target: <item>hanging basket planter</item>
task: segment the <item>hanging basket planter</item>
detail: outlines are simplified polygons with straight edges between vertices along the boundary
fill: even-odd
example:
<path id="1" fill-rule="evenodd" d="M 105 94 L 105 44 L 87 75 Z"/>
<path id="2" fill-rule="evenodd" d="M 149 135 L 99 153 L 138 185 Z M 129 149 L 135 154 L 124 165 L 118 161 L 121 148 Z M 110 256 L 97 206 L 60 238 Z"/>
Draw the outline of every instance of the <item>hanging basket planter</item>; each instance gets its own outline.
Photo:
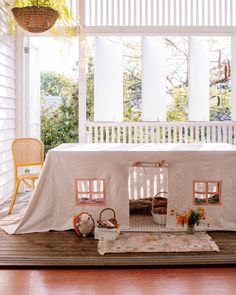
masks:
<path id="1" fill-rule="evenodd" d="M 41 33 L 46 31 L 52 28 L 54 25 L 59 16 L 59 13 L 55 10 L 49 7 L 28 6 L 24 7 L 15 7 L 11 10 L 17 23 L 25 30 L 32 33 Z"/>

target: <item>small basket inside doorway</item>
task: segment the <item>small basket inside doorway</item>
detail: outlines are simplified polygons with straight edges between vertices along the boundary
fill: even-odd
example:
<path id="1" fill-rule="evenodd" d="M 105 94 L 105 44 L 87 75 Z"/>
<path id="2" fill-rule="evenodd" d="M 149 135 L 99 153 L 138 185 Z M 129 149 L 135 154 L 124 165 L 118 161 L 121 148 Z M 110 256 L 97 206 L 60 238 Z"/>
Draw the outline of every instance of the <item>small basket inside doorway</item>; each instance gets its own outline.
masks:
<path id="1" fill-rule="evenodd" d="M 153 219 L 154 222 L 160 225 L 166 225 L 167 209 L 167 201 L 168 193 L 166 192 L 158 192 L 154 197 L 152 201 L 152 211 L 151 211 Z"/>

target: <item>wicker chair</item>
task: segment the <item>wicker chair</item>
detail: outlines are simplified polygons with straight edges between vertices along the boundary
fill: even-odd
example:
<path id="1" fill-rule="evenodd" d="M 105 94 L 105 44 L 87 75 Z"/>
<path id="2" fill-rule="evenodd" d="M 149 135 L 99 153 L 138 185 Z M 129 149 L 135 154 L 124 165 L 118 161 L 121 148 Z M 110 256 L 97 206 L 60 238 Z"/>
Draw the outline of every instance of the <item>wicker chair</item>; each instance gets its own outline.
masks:
<path id="1" fill-rule="evenodd" d="M 18 138 L 13 141 L 12 146 L 12 151 L 14 166 L 14 187 L 13 196 L 10 205 L 9 209 L 8 214 L 11 214 L 13 207 L 15 203 L 17 194 L 19 187 L 20 182 L 23 181 L 29 188 L 33 190 L 35 186 L 35 180 L 39 178 L 39 173 L 32 173 L 20 174 L 18 170 L 19 167 L 32 166 L 39 166 L 42 168 L 44 160 L 44 148 L 42 142 L 35 138 Z"/>

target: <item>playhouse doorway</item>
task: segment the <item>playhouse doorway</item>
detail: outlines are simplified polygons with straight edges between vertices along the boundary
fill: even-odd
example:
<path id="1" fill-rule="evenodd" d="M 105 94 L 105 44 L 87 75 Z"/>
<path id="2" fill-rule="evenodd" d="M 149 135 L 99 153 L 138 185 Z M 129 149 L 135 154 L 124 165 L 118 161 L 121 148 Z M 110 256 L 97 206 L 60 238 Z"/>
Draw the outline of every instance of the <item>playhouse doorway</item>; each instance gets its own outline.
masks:
<path id="1" fill-rule="evenodd" d="M 159 162 L 136 162 L 131 165 L 129 169 L 129 201 L 130 223 L 130 230 L 135 231 L 157 231 L 165 229 L 165 223 L 167 210 L 168 194 L 168 164 L 164 161 Z"/>

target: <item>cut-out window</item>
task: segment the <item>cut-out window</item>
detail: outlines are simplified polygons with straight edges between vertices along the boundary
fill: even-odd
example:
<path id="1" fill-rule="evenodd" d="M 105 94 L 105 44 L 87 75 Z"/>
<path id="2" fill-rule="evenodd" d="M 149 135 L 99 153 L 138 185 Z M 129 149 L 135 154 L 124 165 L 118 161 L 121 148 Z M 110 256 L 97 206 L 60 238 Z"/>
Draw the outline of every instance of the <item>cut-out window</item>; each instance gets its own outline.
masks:
<path id="1" fill-rule="evenodd" d="M 105 205 L 105 180 L 103 179 L 76 179 L 76 201 L 77 205 Z"/>
<path id="2" fill-rule="evenodd" d="M 220 205 L 221 201 L 221 190 L 222 182 L 220 181 L 194 181 L 193 184 L 193 192 L 194 204 L 197 205 Z"/>

